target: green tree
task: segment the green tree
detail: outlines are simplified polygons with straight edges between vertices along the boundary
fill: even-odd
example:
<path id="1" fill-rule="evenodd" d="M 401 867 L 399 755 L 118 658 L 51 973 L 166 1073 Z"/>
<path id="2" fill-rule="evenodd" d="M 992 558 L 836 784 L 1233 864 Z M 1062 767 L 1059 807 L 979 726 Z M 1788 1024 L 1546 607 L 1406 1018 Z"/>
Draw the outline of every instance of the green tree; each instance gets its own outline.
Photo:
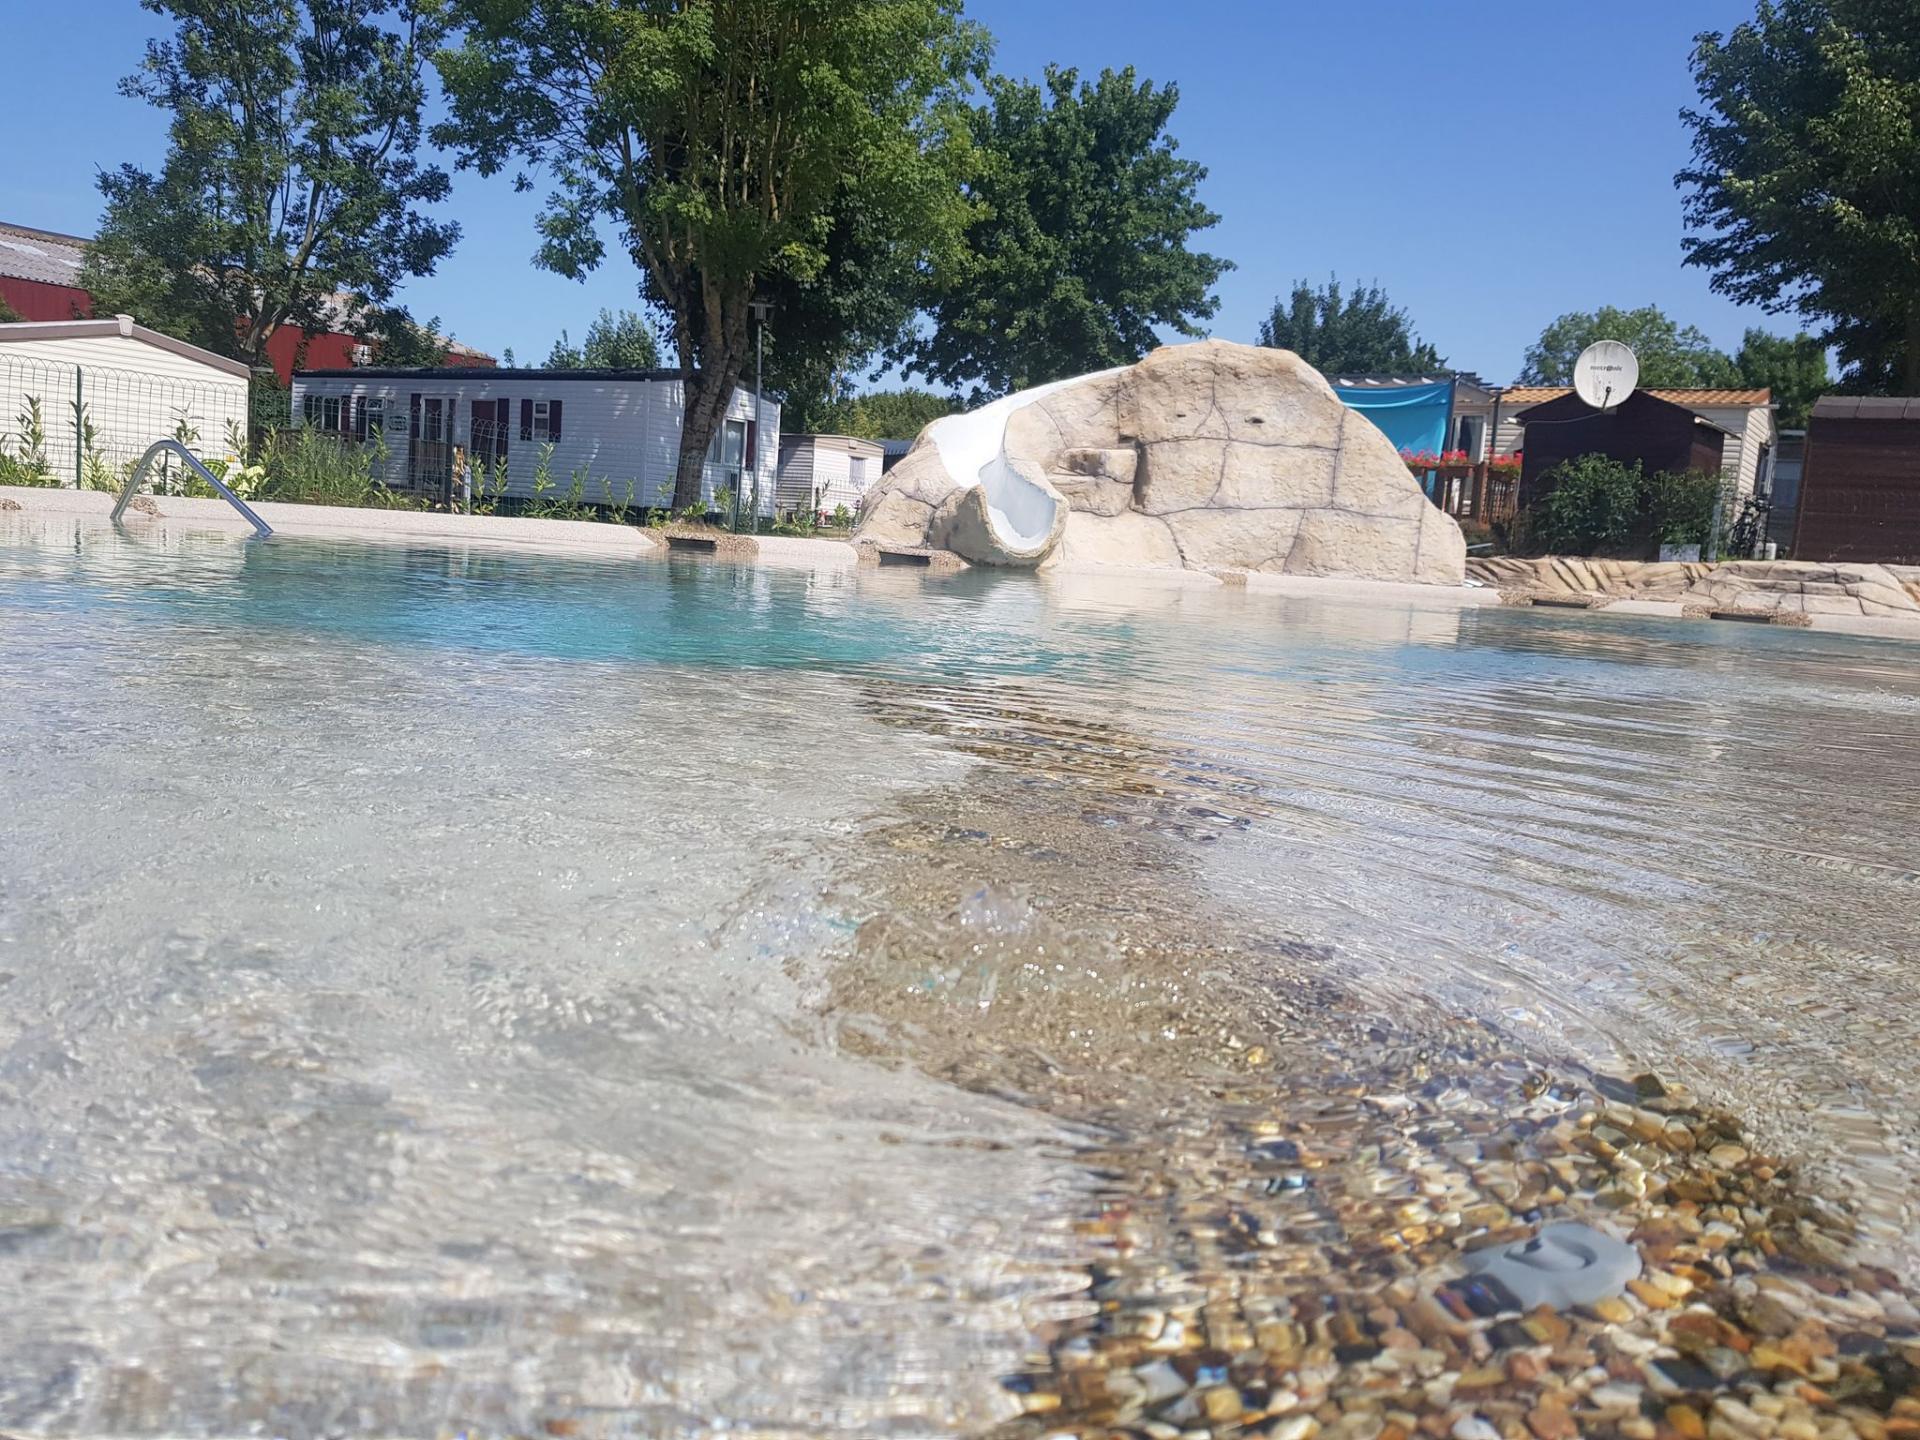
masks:
<path id="1" fill-rule="evenodd" d="M 437 58 L 454 117 L 433 133 L 467 165 L 492 174 L 511 162 L 547 168 L 554 185 L 541 214 L 539 264 L 578 277 L 604 257 L 597 222 L 612 220 L 643 276 L 643 294 L 667 319 L 686 395 L 673 504 L 691 506 L 700 496 L 705 451 L 729 397 L 754 354 L 753 301 L 782 282 L 809 291 L 811 338 L 823 353 L 838 353 L 831 297 L 841 228 L 851 216 L 876 230 L 866 250 L 888 245 L 927 265 L 956 245 L 967 207 L 957 184 L 970 154 L 963 121 L 965 89 L 985 61 L 985 33 L 961 18 L 957 0 L 451 0 L 465 40 Z"/>
<path id="2" fill-rule="evenodd" d="M 158 176 L 129 164 L 100 175 L 107 212 L 82 271 L 99 313 L 122 313 L 221 353 L 256 362 L 282 324 L 365 334 L 404 278 L 429 273 L 457 239 L 458 228 L 420 213 L 449 192 L 445 172 L 419 161 L 424 53 L 436 40 L 427 0 L 143 0 L 146 8 L 173 21 L 172 37 L 149 41 L 143 66 L 120 89 L 172 113 L 167 154 Z"/>
<path id="3" fill-rule="evenodd" d="M 1757 328 L 1749 328 L 1735 362 L 1742 384 L 1771 389 L 1777 425 L 1789 428 L 1805 427 L 1813 401 L 1833 388 L 1825 344 L 1803 332 L 1791 337 L 1778 336 Z"/>
<path id="4" fill-rule="evenodd" d="M 395 367 L 436 367 L 444 364 L 448 354 L 447 342 L 439 333 L 439 317 L 434 317 L 423 324 L 415 322 L 403 308 L 389 307 L 369 317 L 367 333 L 373 342 L 376 364 Z"/>
<path id="5" fill-rule="evenodd" d="M 815 433 L 836 433 L 871 439 L 912 439 L 931 421 L 956 412 L 959 407 L 957 398 L 909 387 L 846 396 L 794 412 L 791 419 L 783 408 L 783 425 Z"/>
<path id="6" fill-rule="evenodd" d="M 0 299 L 0 323 L 19 323 L 22 319 L 21 315 L 2 299 Z"/>
<path id="7" fill-rule="evenodd" d="M 851 380 L 877 355 L 900 350 L 928 290 L 925 257 L 916 247 L 894 243 L 892 218 L 876 213 L 864 191 L 850 188 L 841 194 L 828 224 L 825 250 L 836 258 L 830 270 L 804 279 L 787 274 L 769 276 L 759 294 L 770 305 L 764 376 L 770 392 L 783 396 L 783 423 L 799 429 L 802 417 L 823 416 L 848 395 Z M 825 423 L 803 427 L 817 431 L 835 428 Z"/>
<path id="8" fill-rule="evenodd" d="M 1740 380 L 1734 361 L 1712 345 L 1704 333 L 1692 326 L 1681 327 L 1653 305 L 1631 310 L 1605 306 L 1593 312 L 1572 312 L 1555 319 L 1527 351 L 1520 379 L 1524 384 L 1563 385 L 1572 383 L 1574 363 L 1585 347 L 1601 339 L 1619 340 L 1631 346 L 1639 361 L 1639 381 L 1642 386 L 1673 388 L 1734 386 Z"/>
<path id="9" fill-rule="evenodd" d="M 973 400 L 1139 359 L 1159 343 L 1158 328 L 1193 337 L 1219 304 L 1211 289 L 1230 262 L 1187 248 L 1190 237 L 1219 221 L 1196 194 L 1206 169 L 1177 155 L 1175 141 L 1163 132 L 1179 99 L 1176 87 L 1137 80 L 1131 67 L 1083 85 L 1074 70 L 1048 66 L 1043 86 L 997 76 L 986 83 L 987 101 L 972 112 L 972 130 L 985 162 L 970 191 L 977 203 L 961 265 L 939 278 L 926 325 L 906 350 L 911 368 L 949 386 L 973 382 Z"/>
<path id="10" fill-rule="evenodd" d="M 547 357 L 546 369 L 653 369 L 659 365 L 658 345 L 651 328 L 641 315 L 629 310 L 622 310 L 618 314 L 603 308 L 589 326 L 581 346 L 572 346 L 564 329 Z"/>
<path id="11" fill-rule="evenodd" d="M 1304 279 L 1296 281 L 1286 302 L 1276 299 L 1269 315 L 1260 323 L 1259 345 L 1290 350 L 1324 374 L 1426 374 L 1445 370 L 1446 362 L 1431 344 L 1417 339 L 1406 310 L 1394 307 L 1379 284 L 1356 286 L 1350 296 L 1344 295 L 1337 277 L 1316 290 Z"/>
<path id="12" fill-rule="evenodd" d="M 1681 112 L 1692 133 L 1693 162 L 1675 177 L 1684 195 L 1686 263 L 1710 270 L 1714 289 L 1736 300 L 1825 322 L 1820 340 L 1837 348 L 1849 387 L 1920 394 L 1920 93 L 1920 14 L 1912 0 L 1760 0 L 1754 21 L 1697 37 L 1691 65 L 1701 107 Z"/>

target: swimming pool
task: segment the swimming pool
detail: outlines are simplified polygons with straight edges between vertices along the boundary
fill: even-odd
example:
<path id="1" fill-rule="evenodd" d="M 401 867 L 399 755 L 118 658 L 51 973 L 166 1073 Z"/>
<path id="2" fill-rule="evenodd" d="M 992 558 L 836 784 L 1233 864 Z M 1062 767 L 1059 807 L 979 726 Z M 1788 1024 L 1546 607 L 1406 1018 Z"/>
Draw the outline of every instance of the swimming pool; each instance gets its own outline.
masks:
<path id="1" fill-rule="evenodd" d="M 51 1433 L 964 1431 L 1078 1391 L 1032 1381 L 1093 1345 L 1115 1271 L 1154 1260 L 1161 1307 L 1249 1269 L 1194 1242 L 1237 1225 L 1156 1216 L 1148 1196 L 1211 1204 L 1225 1182 L 1194 1178 L 1306 1116 L 1351 1192 L 1398 1163 L 1376 1130 L 1448 1073 L 1477 1121 L 1422 1152 L 1505 1164 L 1524 1117 L 1490 1108 L 1474 1077 L 1654 1074 L 1736 1117 L 1851 1234 L 1849 1253 L 1911 1277 L 1920 1082 L 1914 833 L 1920 674 L 1897 645 L 1743 627 L 1289 598 L 1114 578 L 779 571 L 689 561 L 597 562 L 502 550 L 235 538 L 170 527 L 0 515 L 0 1280 L 0 1425 Z M 1393 1254 L 1428 1255 L 1450 1213 L 1435 1202 Z M 1334 1257 L 1319 1211 L 1300 1242 Z"/>

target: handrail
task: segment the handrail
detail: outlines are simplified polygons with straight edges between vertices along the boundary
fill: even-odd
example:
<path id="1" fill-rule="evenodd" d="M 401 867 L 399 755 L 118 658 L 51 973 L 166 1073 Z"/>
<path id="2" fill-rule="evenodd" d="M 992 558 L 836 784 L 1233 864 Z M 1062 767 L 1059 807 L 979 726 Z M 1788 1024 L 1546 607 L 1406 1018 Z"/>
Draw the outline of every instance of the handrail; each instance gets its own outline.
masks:
<path id="1" fill-rule="evenodd" d="M 273 533 L 270 526 L 178 440 L 164 439 L 154 443 L 143 455 L 131 474 L 111 514 L 111 519 L 116 522 L 120 520 L 154 460 L 164 452 L 175 452 L 242 515 L 254 528 L 260 538 L 269 538 Z"/>

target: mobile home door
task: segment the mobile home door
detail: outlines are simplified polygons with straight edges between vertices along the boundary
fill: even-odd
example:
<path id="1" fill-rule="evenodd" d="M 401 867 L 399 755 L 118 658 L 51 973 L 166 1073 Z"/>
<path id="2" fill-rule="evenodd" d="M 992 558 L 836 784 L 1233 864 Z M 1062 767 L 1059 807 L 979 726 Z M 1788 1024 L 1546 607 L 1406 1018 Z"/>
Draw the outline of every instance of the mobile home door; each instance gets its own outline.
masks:
<path id="1" fill-rule="evenodd" d="M 416 394 L 410 395 L 410 416 L 407 476 L 409 487 L 432 494 L 443 503 L 451 502 L 454 419 L 457 401 L 446 398 Z"/>

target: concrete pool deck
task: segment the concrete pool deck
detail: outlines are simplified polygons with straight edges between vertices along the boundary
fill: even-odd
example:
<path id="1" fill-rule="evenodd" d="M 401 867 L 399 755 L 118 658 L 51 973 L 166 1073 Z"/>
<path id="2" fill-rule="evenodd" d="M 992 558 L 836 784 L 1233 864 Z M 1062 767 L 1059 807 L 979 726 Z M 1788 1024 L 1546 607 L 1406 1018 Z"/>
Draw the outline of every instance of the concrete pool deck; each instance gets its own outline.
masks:
<path id="1" fill-rule="evenodd" d="M 308 538 L 475 545 L 615 558 L 662 560 L 670 552 L 663 534 L 641 527 L 597 522 L 344 507 L 276 502 L 252 502 L 253 507 L 278 534 Z M 1202 587 L 1234 586 L 1250 593 L 1339 601 L 1395 602 L 1419 608 L 1470 609 L 1511 603 L 1492 585 L 1441 586 L 1347 578 L 1064 565 L 1040 574 L 1126 574 L 1146 583 Z M 851 571 L 861 563 L 852 541 L 765 535 L 754 538 L 756 553 L 750 562 L 735 556 L 716 557 L 720 563 L 751 563 L 780 568 Z M 160 496 L 151 498 L 155 510 L 131 510 L 123 523 L 133 528 L 172 524 L 208 531 L 250 536 L 252 528 L 223 500 Z M 116 497 L 101 491 L 0 486 L 0 512 L 108 519 Z M 1813 614 L 1805 627 L 1817 632 L 1920 643 L 1920 617 Z M 1610 617 L 1697 620 L 1681 602 L 1620 598 L 1577 614 L 1600 620 Z"/>

